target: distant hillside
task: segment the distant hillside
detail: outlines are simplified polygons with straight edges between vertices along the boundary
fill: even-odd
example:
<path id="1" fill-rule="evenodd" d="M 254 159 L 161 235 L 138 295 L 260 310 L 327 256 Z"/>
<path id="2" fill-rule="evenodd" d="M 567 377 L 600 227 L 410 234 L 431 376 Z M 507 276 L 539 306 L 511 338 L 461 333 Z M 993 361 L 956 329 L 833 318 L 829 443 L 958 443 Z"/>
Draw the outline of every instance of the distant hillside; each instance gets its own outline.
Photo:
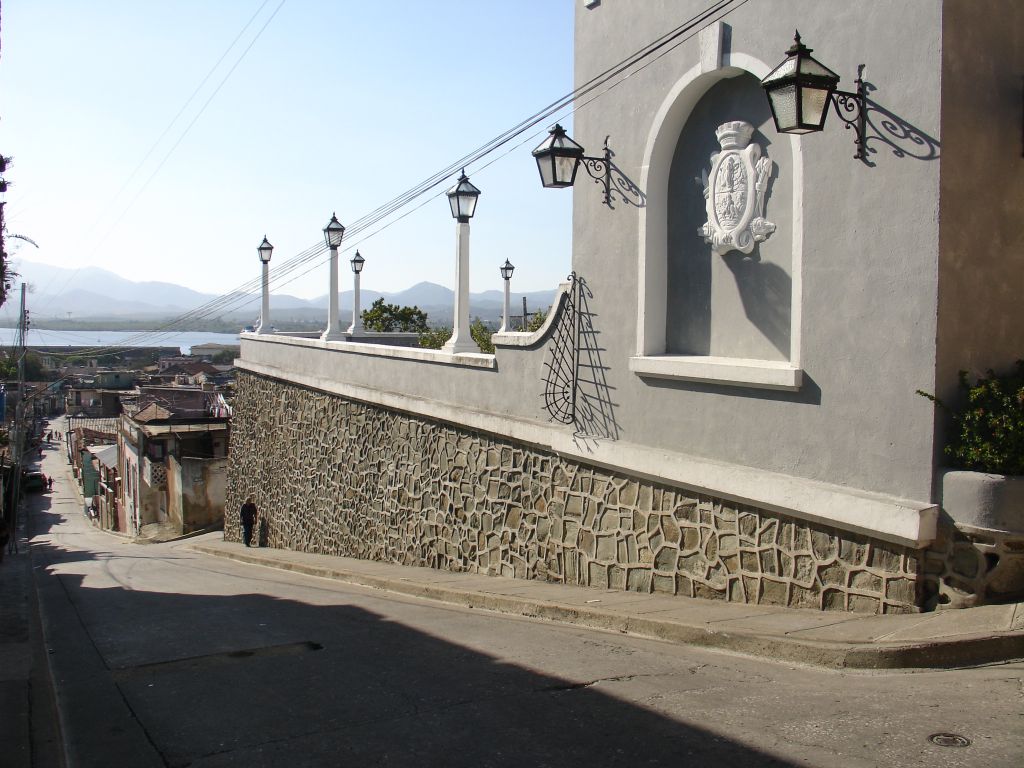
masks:
<path id="1" fill-rule="evenodd" d="M 87 321 L 90 327 L 105 319 L 121 323 L 155 321 L 175 318 L 219 299 L 221 295 L 204 293 L 171 283 L 151 281 L 135 283 L 105 269 L 90 267 L 74 270 L 18 259 L 14 266 L 19 275 L 18 281 L 30 284 L 29 306 L 35 326 L 42 328 L 58 324 L 66 327 L 69 321 Z M 361 290 L 361 303 L 364 309 L 380 296 L 392 304 L 416 306 L 427 312 L 433 325 L 451 325 L 454 295 L 451 289 L 429 282 L 422 282 L 400 292 L 380 292 L 369 289 Z M 326 321 L 328 302 L 327 294 L 308 300 L 284 294 L 271 293 L 271 314 L 273 321 L 305 323 Z M 253 323 L 259 314 L 260 300 L 258 293 L 231 300 L 230 311 L 204 311 L 194 327 L 201 328 L 204 321 L 211 324 L 232 323 L 242 326 Z M 491 290 L 470 296 L 470 313 L 486 321 L 500 320 L 503 297 L 501 291 Z M 526 292 L 528 311 L 546 310 L 551 304 L 555 291 Z M 0 324 L 9 327 L 17 323 L 18 302 L 13 295 L 0 310 Z M 352 311 L 352 291 L 338 293 L 342 316 Z M 512 296 L 512 314 L 521 314 L 523 293 Z"/>

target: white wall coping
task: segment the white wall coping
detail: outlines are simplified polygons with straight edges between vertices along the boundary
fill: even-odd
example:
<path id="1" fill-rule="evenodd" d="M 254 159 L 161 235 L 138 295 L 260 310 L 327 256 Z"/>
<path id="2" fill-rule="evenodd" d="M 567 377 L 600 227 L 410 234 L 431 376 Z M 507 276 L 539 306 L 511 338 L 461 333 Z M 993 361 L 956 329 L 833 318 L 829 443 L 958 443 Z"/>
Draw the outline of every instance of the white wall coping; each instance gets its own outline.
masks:
<path id="1" fill-rule="evenodd" d="M 802 369 L 788 362 L 712 356 L 691 356 L 658 355 L 630 357 L 629 369 L 637 375 L 658 378 L 686 380 L 726 385 L 789 390 L 798 390 L 802 383 Z"/>
<path id="2" fill-rule="evenodd" d="M 748 467 L 636 444 L 577 437 L 568 428 L 547 423 L 455 406 L 443 402 L 331 380 L 238 359 L 239 369 L 323 391 L 345 398 L 477 430 L 535 446 L 571 458 L 614 470 L 732 500 L 789 516 L 860 533 L 913 548 L 923 547 L 935 538 L 938 511 L 936 505 Z"/>
<path id="3" fill-rule="evenodd" d="M 491 336 L 492 344 L 496 347 L 530 347 L 541 342 L 545 338 L 561 311 L 565 299 L 572 286 L 572 281 L 559 284 L 554 299 L 543 324 L 534 332 L 517 332 L 511 331 L 497 332 Z"/>
<path id="4" fill-rule="evenodd" d="M 494 355 L 479 353 L 466 353 L 452 354 L 444 351 L 415 347 L 406 347 L 362 342 L 338 341 L 324 341 L 319 338 L 308 338 L 250 333 L 243 333 L 240 338 L 247 342 L 279 344 L 325 350 L 329 352 L 348 353 L 395 359 L 414 360 L 438 364 L 489 369 L 496 369 L 497 365 Z"/>

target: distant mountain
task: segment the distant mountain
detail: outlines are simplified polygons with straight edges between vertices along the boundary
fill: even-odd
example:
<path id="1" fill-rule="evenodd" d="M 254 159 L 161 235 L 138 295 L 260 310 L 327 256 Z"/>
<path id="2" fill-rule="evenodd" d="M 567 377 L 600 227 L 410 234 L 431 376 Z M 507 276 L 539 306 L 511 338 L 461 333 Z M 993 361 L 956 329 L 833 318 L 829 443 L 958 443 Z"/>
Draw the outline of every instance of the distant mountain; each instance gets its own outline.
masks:
<path id="1" fill-rule="evenodd" d="M 63 318 L 70 313 L 74 319 L 126 318 L 151 319 L 175 317 L 208 304 L 222 296 L 197 291 L 172 283 L 152 281 L 134 282 L 105 269 L 90 267 L 73 270 L 19 259 L 14 266 L 19 275 L 18 281 L 30 283 L 29 307 L 35 318 Z M 426 312 L 434 324 L 451 323 L 454 295 L 452 289 L 429 282 L 422 282 L 400 292 L 380 292 L 369 289 L 361 289 L 361 305 L 366 309 L 376 298 L 383 298 L 389 303 L 418 307 Z M 284 294 L 271 293 L 271 314 L 279 319 L 310 320 L 327 319 L 328 295 L 308 300 Z M 470 295 L 470 314 L 491 321 L 500 319 L 503 297 L 502 291 L 491 290 Z M 259 314 L 259 295 L 254 293 L 231 301 L 231 309 L 219 315 L 251 322 Z M 555 291 L 525 293 L 529 313 L 550 307 Z M 11 320 L 17 316 L 17 298 L 13 295 L 0 311 L 0 320 Z M 341 311 L 352 311 L 352 291 L 344 291 L 338 294 Z M 522 314 L 522 294 L 513 294 L 512 314 Z"/>

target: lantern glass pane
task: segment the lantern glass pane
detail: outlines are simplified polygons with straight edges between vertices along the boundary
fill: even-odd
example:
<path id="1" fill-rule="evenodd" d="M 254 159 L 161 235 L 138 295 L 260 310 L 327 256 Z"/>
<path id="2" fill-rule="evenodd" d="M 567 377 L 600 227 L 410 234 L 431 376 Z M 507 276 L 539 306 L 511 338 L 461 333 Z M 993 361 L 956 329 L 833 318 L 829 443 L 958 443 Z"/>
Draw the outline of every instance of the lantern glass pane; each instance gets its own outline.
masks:
<path id="1" fill-rule="evenodd" d="M 802 121 L 804 125 L 813 126 L 821 126 L 826 115 L 824 113 L 828 106 L 828 90 L 824 89 L 805 86 L 801 90 Z"/>
<path id="2" fill-rule="evenodd" d="M 789 57 L 778 66 L 762 80 L 762 83 L 767 84 L 795 74 L 797 70 L 797 65 L 798 59 L 795 57 Z"/>
<path id="3" fill-rule="evenodd" d="M 556 186 L 555 173 L 556 163 L 553 157 L 549 155 L 547 156 L 540 156 L 536 158 L 538 168 L 542 181 L 542 186 L 546 188 Z"/>
<path id="4" fill-rule="evenodd" d="M 801 60 L 800 67 L 800 73 L 804 75 L 820 76 L 832 79 L 838 82 L 839 76 L 812 57 L 806 57 Z"/>
<path id="5" fill-rule="evenodd" d="M 569 186 L 573 183 L 578 163 L 580 162 L 578 157 L 563 157 L 555 157 L 555 170 L 554 175 L 559 186 Z"/>
<path id="6" fill-rule="evenodd" d="M 768 92 L 776 122 L 778 130 L 782 132 L 790 132 L 799 127 L 797 107 L 796 86 L 791 84 L 772 90 Z"/>

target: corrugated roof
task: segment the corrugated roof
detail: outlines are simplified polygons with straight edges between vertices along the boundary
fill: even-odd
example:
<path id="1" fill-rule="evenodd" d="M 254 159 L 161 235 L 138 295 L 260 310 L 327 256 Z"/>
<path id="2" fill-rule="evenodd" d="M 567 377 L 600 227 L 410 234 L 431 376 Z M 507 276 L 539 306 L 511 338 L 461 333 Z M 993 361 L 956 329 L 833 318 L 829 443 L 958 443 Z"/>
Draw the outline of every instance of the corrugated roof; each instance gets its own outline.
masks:
<path id="1" fill-rule="evenodd" d="M 91 448 L 88 449 L 103 465 L 109 468 L 114 468 L 117 466 L 118 454 L 118 449 L 116 445 Z"/>

